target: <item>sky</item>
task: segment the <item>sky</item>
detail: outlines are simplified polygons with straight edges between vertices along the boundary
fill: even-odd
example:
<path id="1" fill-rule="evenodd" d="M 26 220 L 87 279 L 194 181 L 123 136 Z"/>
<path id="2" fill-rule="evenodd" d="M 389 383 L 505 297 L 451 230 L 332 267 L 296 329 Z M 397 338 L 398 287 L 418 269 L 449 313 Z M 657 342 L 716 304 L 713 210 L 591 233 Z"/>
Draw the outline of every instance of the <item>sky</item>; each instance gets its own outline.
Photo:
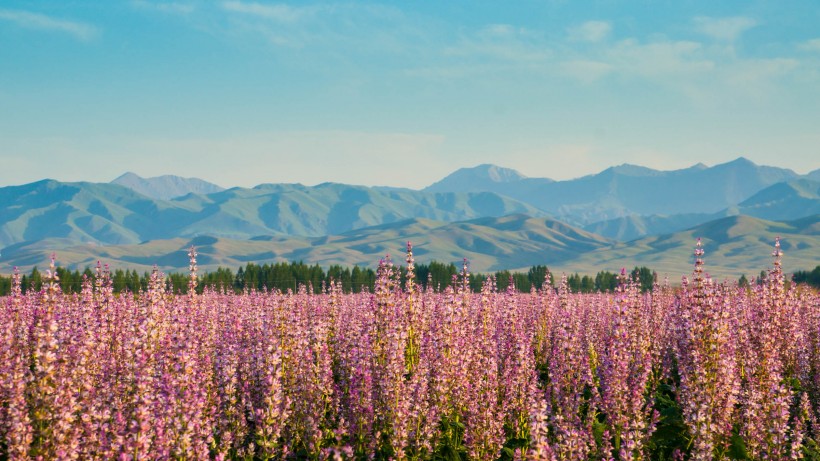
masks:
<path id="1" fill-rule="evenodd" d="M 226 187 L 285 182 L 311 184 L 326 182 L 423 188 L 459 168 L 489 163 L 516 169 L 527 176 L 569 180 L 626 162 L 664 170 L 723 163 L 742 156 L 760 164 L 790 168 L 801 174 L 820 168 L 820 9 L 815 0 L 749 1 L 618 1 L 612 0 L 323 2 L 185 1 L 5 1 L 0 4 L 0 186 L 21 184 L 45 178 L 107 182 L 128 171 L 147 177 L 168 174 L 201 178 Z"/>

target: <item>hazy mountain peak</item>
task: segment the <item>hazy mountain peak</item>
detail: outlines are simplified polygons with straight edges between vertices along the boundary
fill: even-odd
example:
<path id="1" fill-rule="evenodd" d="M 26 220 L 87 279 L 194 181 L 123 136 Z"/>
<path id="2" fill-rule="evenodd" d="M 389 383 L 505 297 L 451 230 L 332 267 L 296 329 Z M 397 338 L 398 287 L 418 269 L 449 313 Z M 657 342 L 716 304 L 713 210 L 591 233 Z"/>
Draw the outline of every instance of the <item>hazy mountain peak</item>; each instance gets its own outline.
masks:
<path id="1" fill-rule="evenodd" d="M 117 184 L 120 184 L 127 181 L 140 181 L 144 179 L 138 175 L 130 171 L 125 173 L 110 182 Z"/>
<path id="2" fill-rule="evenodd" d="M 139 193 L 152 198 L 166 200 L 187 195 L 191 193 L 200 194 L 208 194 L 223 191 L 224 188 L 212 183 L 196 178 L 185 178 L 173 175 L 165 175 L 149 178 L 143 178 L 132 172 L 127 172 L 110 182 L 132 189 Z"/>
<path id="3" fill-rule="evenodd" d="M 482 164 L 474 167 L 467 167 L 457 170 L 445 178 L 462 177 L 470 177 L 488 180 L 494 182 L 515 182 L 527 177 L 513 169 L 506 168 L 491 164 Z"/>
<path id="4" fill-rule="evenodd" d="M 472 169 L 477 175 L 486 176 L 486 178 L 496 182 L 511 182 L 520 180 L 526 178 L 526 176 L 513 169 L 501 167 L 490 164 L 482 164 Z"/>
<path id="5" fill-rule="evenodd" d="M 430 192 L 458 192 L 491 191 L 506 184 L 518 182 L 528 177 L 515 170 L 490 164 L 482 164 L 477 166 L 464 168 L 459 169 L 437 182 L 423 189 Z"/>
<path id="6" fill-rule="evenodd" d="M 746 157 L 741 156 L 726 163 L 716 165 L 712 168 L 719 168 L 723 167 L 734 168 L 745 168 L 749 169 L 760 168 L 766 168 L 758 165 Z"/>
<path id="7" fill-rule="evenodd" d="M 620 174 L 628 176 L 653 176 L 661 173 L 657 170 L 655 170 L 650 168 L 632 164 L 625 163 L 620 165 L 609 168 L 610 171 Z"/>
<path id="8" fill-rule="evenodd" d="M 747 158 L 743 156 L 739 156 L 739 157 L 727 163 L 746 164 L 756 165 L 754 162 Z"/>

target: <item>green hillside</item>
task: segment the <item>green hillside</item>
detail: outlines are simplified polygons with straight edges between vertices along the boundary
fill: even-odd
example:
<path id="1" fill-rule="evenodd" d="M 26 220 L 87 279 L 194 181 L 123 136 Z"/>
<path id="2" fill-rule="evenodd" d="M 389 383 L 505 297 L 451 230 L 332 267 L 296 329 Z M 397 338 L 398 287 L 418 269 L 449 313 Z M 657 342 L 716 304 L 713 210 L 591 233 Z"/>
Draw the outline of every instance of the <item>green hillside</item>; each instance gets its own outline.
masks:
<path id="1" fill-rule="evenodd" d="M 26 270 L 34 265 L 47 266 L 51 251 L 57 251 L 58 261 L 61 265 L 79 269 L 94 265 L 100 259 L 114 266 L 148 270 L 156 263 L 164 271 L 187 270 L 186 251 L 192 245 L 196 245 L 199 255 L 199 266 L 206 270 L 214 270 L 217 266 L 234 267 L 250 262 L 302 261 L 325 266 L 333 264 L 374 266 L 385 254 L 402 256 L 407 241 L 413 241 L 418 260 L 436 260 L 444 262 L 457 262 L 466 257 L 474 270 L 484 271 L 526 266 L 564 260 L 578 254 L 611 245 L 610 240 L 547 218 L 533 218 L 520 214 L 497 218 L 489 218 L 451 223 L 422 219 L 414 219 L 372 227 L 331 236 L 309 238 L 267 235 L 245 240 L 204 236 L 188 239 L 182 238 L 157 240 L 140 244 L 106 245 L 80 243 L 64 239 L 51 239 L 9 246 L 3 250 L 0 271 L 9 272 L 14 265 Z"/>
<path id="2" fill-rule="evenodd" d="M 690 274 L 694 261 L 692 254 L 697 239 L 701 237 L 705 252 L 706 270 L 717 278 L 727 277 L 736 278 L 741 274 L 752 276 L 772 265 L 771 254 L 776 236 L 781 238 L 781 245 L 785 254 L 783 265 L 785 272 L 814 267 L 820 262 L 820 214 L 794 221 L 782 222 L 769 221 L 747 216 L 733 216 L 710 221 L 687 230 L 664 235 L 648 237 L 583 254 L 564 265 L 564 270 L 588 273 L 598 270 L 612 270 L 639 265 L 651 267 L 662 275 L 668 275 L 673 282 L 679 281 L 681 276 Z"/>
<path id="3" fill-rule="evenodd" d="M 691 272 L 693 261 L 692 253 L 697 237 L 703 240 L 707 270 L 715 276 L 737 278 L 741 273 L 751 276 L 770 266 L 772 246 L 776 236 L 780 236 L 785 254 L 784 267 L 787 272 L 816 266 L 820 260 L 820 215 L 787 222 L 773 222 L 745 216 L 721 218 L 681 232 L 644 238 L 628 243 L 617 242 L 554 220 L 517 214 L 498 218 L 486 218 L 450 223 L 420 218 L 375 226 L 324 237 L 292 237 L 277 235 L 262 235 L 244 240 L 210 236 L 156 240 L 140 244 L 108 245 L 81 243 L 68 239 L 50 239 L 5 247 L 0 258 L 0 272 L 9 273 L 15 265 L 26 271 L 33 266 L 46 267 L 52 251 L 56 251 L 59 265 L 72 269 L 82 269 L 101 260 L 115 267 L 148 271 L 155 264 L 164 271 L 186 271 L 188 264 L 186 252 L 194 244 L 199 254 L 199 266 L 204 270 L 215 270 L 218 266 L 236 268 L 249 262 L 260 263 L 299 261 L 326 266 L 337 264 L 347 266 L 357 265 L 373 267 L 387 253 L 401 263 L 406 241 L 412 241 L 418 262 L 458 262 L 467 257 L 474 272 L 486 272 L 504 269 L 525 270 L 533 265 L 546 265 L 556 272 L 575 272 L 594 274 L 602 270 L 619 271 L 621 267 L 647 266 L 678 283 L 681 276 Z"/>

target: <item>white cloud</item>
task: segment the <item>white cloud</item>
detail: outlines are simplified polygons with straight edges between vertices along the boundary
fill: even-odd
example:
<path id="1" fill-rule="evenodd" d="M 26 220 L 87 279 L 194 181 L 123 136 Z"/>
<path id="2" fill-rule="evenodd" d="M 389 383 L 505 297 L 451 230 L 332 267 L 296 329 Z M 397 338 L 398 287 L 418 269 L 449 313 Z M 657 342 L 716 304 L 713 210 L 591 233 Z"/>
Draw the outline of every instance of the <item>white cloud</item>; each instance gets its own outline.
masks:
<path id="1" fill-rule="evenodd" d="M 668 77 L 676 77 L 685 78 L 711 71 L 715 68 L 715 62 L 710 59 L 700 43 L 688 41 L 661 41 L 642 43 L 632 39 L 619 41 L 606 51 L 607 61 L 617 69 L 619 73 L 649 78 Z"/>
<path id="2" fill-rule="evenodd" d="M 614 40 L 610 23 L 603 21 L 591 21 L 569 30 L 568 34 L 557 39 L 534 29 L 523 28 L 517 24 L 494 24 L 471 30 L 463 30 L 456 40 L 450 40 L 441 48 L 440 61 L 422 62 L 419 66 L 406 70 L 405 75 L 443 81 L 471 80 L 491 82 L 499 77 L 537 80 L 545 85 L 574 83 L 583 86 L 595 83 L 595 88 L 602 90 L 609 87 L 637 88 L 667 98 L 670 103 L 683 104 L 714 109 L 718 107 L 768 104 L 789 94 L 789 84 L 817 82 L 820 77 L 820 64 L 807 57 L 785 55 L 763 58 L 755 56 L 753 51 L 743 55 L 736 55 L 732 41 L 757 23 L 748 17 L 735 17 L 718 19 L 701 17 L 693 20 L 703 33 L 720 40 L 650 34 Z M 795 45 L 795 50 L 820 51 L 820 38 Z"/>
<path id="3" fill-rule="evenodd" d="M 53 18 L 42 14 L 18 10 L 12 10 L 0 9 L 0 19 L 4 19 L 15 23 L 22 27 L 30 29 L 60 32 L 69 34 L 80 40 L 85 41 L 91 40 L 98 34 L 98 30 L 93 26 L 79 22 Z"/>
<path id="4" fill-rule="evenodd" d="M 608 37 L 612 29 L 611 24 L 605 21 L 588 21 L 580 25 L 569 29 L 568 32 L 568 36 L 571 41 L 600 42 Z"/>
<path id="5" fill-rule="evenodd" d="M 582 59 L 568 61 L 561 63 L 561 67 L 566 74 L 584 83 L 591 83 L 609 74 L 614 70 L 611 64 L 599 61 Z"/>
<path id="6" fill-rule="evenodd" d="M 491 37 L 503 39 L 516 38 L 537 38 L 537 34 L 533 31 L 523 27 L 518 27 L 508 24 L 493 24 L 486 26 L 478 31 L 478 35 L 486 37 Z"/>
<path id="7" fill-rule="evenodd" d="M 587 74 L 587 80 L 614 75 L 636 81 L 643 81 L 685 97 L 694 105 L 712 107 L 725 104 L 765 103 L 777 100 L 786 90 L 785 82 L 797 78 L 809 78 L 811 67 L 806 63 L 790 57 L 760 58 L 738 57 L 721 46 L 711 46 L 694 41 L 665 39 L 647 42 L 629 39 L 620 41 L 596 54 L 594 61 L 582 60 L 570 60 L 564 63 L 565 69 L 577 76 Z"/>
<path id="8" fill-rule="evenodd" d="M 729 91 L 738 93 L 753 101 L 765 101 L 772 99 L 774 95 L 782 94 L 785 89 L 782 80 L 800 68 L 800 62 L 790 58 L 773 58 L 771 59 L 748 59 L 736 62 L 732 66 L 722 69 L 721 78 Z"/>
<path id="9" fill-rule="evenodd" d="M 716 18 L 708 17 L 698 17 L 694 18 L 695 31 L 718 40 L 729 42 L 734 42 L 746 31 L 754 27 L 759 23 L 751 18 L 737 16 L 739 17 Z"/>
<path id="10" fill-rule="evenodd" d="M 532 30 L 507 24 L 491 24 L 469 34 L 464 34 L 457 43 L 443 48 L 443 55 L 448 58 L 458 57 L 463 58 L 482 57 L 481 64 L 471 66 L 474 70 L 487 71 L 489 67 L 497 66 L 498 62 L 505 62 L 530 67 L 544 63 L 552 54 L 541 35 Z M 463 63 L 454 66 L 469 71 L 468 67 L 464 68 Z M 496 63 L 487 63 L 487 58 L 495 59 Z"/>
<path id="11" fill-rule="evenodd" d="M 382 52 L 400 53 L 411 47 L 419 47 L 428 32 L 408 22 L 400 9 L 388 6 L 352 3 L 300 5 L 258 3 L 235 0 L 228 0 L 219 4 L 218 9 L 227 19 L 225 28 L 219 31 L 233 37 L 246 36 L 260 36 L 276 47 L 302 50 L 310 48 L 315 52 L 331 51 L 326 58 L 343 61 L 359 53 Z"/>
<path id="12" fill-rule="evenodd" d="M 133 0 L 132 5 L 137 8 L 159 11 L 159 12 L 171 14 L 180 14 L 184 15 L 192 13 L 196 10 L 195 6 L 189 3 L 173 2 L 153 2 L 142 0 Z"/>
<path id="13" fill-rule="evenodd" d="M 223 8 L 228 11 L 236 13 L 240 13 L 285 23 L 292 23 L 297 21 L 308 15 L 314 14 L 317 10 L 317 7 L 294 7 L 284 4 L 263 4 L 234 0 L 221 3 Z"/>
<path id="14" fill-rule="evenodd" d="M 804 51 L 816 52 L 820 52 L 820 38 L 812 39 L 799 44 L 798 48 Z"/>

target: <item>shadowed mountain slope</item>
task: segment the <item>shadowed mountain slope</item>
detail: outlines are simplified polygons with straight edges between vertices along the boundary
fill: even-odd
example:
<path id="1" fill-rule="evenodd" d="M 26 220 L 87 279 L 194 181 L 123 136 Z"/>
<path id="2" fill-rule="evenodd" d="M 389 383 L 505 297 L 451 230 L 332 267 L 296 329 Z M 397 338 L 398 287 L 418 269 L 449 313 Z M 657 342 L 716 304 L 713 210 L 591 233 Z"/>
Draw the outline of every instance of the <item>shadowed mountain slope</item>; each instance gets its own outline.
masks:
<path id="1" fill-rule="evenodd" d="M 235 188 L 207 195 L 190 194 L 171 200 L 153 199 L 118 184 L 70 183 L 46 180 L 24 185 L 0 188 L 0 246 L 49 238 L 65 238 L 93 243 L 113 244 L 134 243 L 158 239 L 187 238 L 202 234 L 241 239 L 263 234 L 318 236 L 343 233 L 350 230 L 417 217 L 447 221 L 522 213 L 534 216 L 544 216 L 543 212 L 521 202 L 489 192 L 463 193 L 433 193 L 408 190 L 382 190 L 328 183 L 310 187 L 294 184 L 262 185 L 252 189 Z"/>
<path id="2" fill-rule="evenodd" d="M 771 220 L 782 220 L 820 214 L 820 180 L 798 179 L 776 184 L 761 191 L 749 198 L 739 203 L 737 209 L 741 214 L 753 216 Z"/>

